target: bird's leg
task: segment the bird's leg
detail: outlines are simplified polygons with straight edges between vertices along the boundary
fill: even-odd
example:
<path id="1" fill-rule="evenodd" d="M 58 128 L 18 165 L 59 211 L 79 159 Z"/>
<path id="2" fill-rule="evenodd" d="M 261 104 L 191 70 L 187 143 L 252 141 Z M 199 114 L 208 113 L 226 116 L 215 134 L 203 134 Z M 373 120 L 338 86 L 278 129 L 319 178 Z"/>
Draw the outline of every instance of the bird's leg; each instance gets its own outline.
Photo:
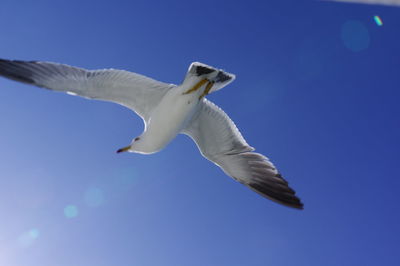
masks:
<path id="1" fill-rule="evenodd" d="M 130 144 L 129 146 L 122 148 L 118 150 L 117 149 L 117 153 L 125 152 L 129 150 L 131 148 Z"/>
<path id="2" fill-rule="evenodd" d="M 214 81 L 209 81 L 209 82 L 206 87 L 202 94 L 199 96 L 199 100 L 205 96 L 209 94 L 209 92 L 214 84 Z"/>
<path id="3" fill-rule="evenodd" d="M 188 94 L 193 92 L 197 90 L 209 80 L 206 79 L 204 79 L 200 81 L 190 89 L 183 93 L 184 94 Z"/>

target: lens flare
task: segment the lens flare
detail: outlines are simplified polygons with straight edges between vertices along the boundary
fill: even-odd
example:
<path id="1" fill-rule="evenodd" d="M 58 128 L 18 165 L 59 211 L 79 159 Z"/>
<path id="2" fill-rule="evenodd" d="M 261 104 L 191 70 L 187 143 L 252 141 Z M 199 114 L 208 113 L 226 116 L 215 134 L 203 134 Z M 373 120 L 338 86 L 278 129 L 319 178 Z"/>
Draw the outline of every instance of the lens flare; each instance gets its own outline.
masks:
<path id="1" fill-rule="evenodd" d="M 20 235 L 18 239 L 18 244 L 19 242 L 20 246 L 25 247 L 31 246 L 38 238 L 40 234 L 39 230 L 35 228 L 32 228 L 32 229 Z"/>
<path id="2" fill-rule="evenodd" d="M 38 229 L 34 228 L 30 230 L 28 234 L 29 234 L 29 236 L 33 239 L 37 239 L 39 237 L 39 233 L 40 233 Z"/>
<path id="3" fill-rule="evenodd" d="M 64 208 L 64 214 L 66 218 L 73 218 L 77 216 L 78 216 L 78 208 L 74 205 L 69 205 Z"/>
<path id="4" fill-rule="evenodd" d="M 379 16 L 375 15 L 374 18 L 375 21 L 378 26 L 383 26 L 383 22 Z"/>
<path id="5" fill-rule="evenodd" d="M 361 22 L 356 20 L 352 20 L 346 22 L 342 25 L 341 36 L 344 46 L 350 50 L 354 52 L 359 52 L 364 50 L 368 48 L 370 43 L 370 36 L 368 30 L 365 25 Z"/>

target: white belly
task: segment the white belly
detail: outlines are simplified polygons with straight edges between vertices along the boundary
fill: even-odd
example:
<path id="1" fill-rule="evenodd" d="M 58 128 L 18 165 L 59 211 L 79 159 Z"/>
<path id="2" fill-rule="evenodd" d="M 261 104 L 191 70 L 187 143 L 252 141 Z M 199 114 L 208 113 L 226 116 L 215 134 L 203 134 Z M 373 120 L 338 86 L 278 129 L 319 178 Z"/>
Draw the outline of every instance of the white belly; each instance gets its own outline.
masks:
<path id="1" fill-rule="evenodd" d="M 142 140 L 145 144 L 142 149 L 142 153 L 153 153 L 158 151 L 165 147 L 185 126 L 186 124 L 191 118 L 196 110 L 199 102 L 199 97 L 202 90 L 197 91 L 193 93 L 183 95 L 182 92 L 186 90 L 178 86 L 167 93 L 158 106 L 154 109 L 147 125 L 146 130 L 142 136 Z"/>

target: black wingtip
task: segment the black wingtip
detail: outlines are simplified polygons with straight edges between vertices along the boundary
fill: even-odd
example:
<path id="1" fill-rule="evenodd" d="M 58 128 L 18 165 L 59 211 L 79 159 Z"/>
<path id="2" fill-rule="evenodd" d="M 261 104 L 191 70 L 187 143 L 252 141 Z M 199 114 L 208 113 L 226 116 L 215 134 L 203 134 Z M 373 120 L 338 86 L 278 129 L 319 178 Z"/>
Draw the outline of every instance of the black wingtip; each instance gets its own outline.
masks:
<path id="1" fill-rule="evenodd" d="M 248 184 L 248 187 L 262 196 L 285 206 L 297 209 L 302 210 L 304 209 L 304 205 L 299 198 L 295 195 L 295 191 L 289 187 L 287 182 L 279 173 L 275 177 L 280 179 L 282 181 L 282 185 L 277 185 L 273 186 L 269 183 L 265 182 L 256 182 Z"/>
<path id="2" fill-rule="evenodd" d="M 13 60 L 0 59 L 0 75 L 13 80 L 30 84 L 34 84 L 35 82 L 32 77 L 32 72 L 23 66 L 34 62 L 32 62 Z"/>
<path id="3" fill-rule="evenodd" d="M 196 73 L 198 76 L 206 74 L 209 74 L 216 71 L 215 69 L 208 67 L 200 65 L 199 64 L 196 68 Z"/>
<path id="4" fill-rule="evenodd" d="M 226 73 L 222 71 L 219 71 L 216 78 L 216 82 L 224 82 L 228 81 L 232 79 L 232 76 L 231 76 Z"/>
<path id="5" fill-rule="evenodd" d="M 285 206 L 288 207 L 300 210 L 304 210 L 304 205 L 297 196 L 293 195 L 284 195 L 276 193 L 274 193 L 269 190 L 268 190 L 261 186 L 253 184 L 249 184 L 248 186 L 254 191 L 265 198 L 266 198 L 277 203 Z"/>

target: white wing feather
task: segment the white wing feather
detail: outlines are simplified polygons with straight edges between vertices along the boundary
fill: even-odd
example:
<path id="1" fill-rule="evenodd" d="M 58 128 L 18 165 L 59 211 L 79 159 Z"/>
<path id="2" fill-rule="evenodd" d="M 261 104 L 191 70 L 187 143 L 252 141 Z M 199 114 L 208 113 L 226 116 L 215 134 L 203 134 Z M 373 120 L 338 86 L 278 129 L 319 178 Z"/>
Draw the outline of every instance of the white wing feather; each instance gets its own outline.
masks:
<path id="1" fill-rule="evenodd" d="M 250 147 L 242 136 L 232 120 L 226 115 L 224 111 L 214 104 L 205 98 L 199 105 L 199 110 L 195 116 L 182 133 L 189 135 L 196 143 L 201 153 L 204 157 L 218 165 L 226 174 L 260 194 L 276 202 L 292 207 L 301 209 L 303 205 L 299 199 L 295 196 L 295 192 L 289 187 L 287 182 L 278 172 L 268 158 L 258 153 L 253 152 L 254 148 Z"/>
<path id="2" fill-rule="evenodd" d="M 147 77 L 134 73 L 122 70 L 109 69 L 99 70 L 88 70 L 67 65 L 47 62 L 6 60 L 0 59 L 0 75 L 4 76 L 8 78 L 53 90 L 66 92 L 73 95 L 77 95 L 88 98 L 114 102 L 130 108 L 147 121 L 152 110 L 158 103 L 169 89 L 176 85 L 163 83 Z"/>

